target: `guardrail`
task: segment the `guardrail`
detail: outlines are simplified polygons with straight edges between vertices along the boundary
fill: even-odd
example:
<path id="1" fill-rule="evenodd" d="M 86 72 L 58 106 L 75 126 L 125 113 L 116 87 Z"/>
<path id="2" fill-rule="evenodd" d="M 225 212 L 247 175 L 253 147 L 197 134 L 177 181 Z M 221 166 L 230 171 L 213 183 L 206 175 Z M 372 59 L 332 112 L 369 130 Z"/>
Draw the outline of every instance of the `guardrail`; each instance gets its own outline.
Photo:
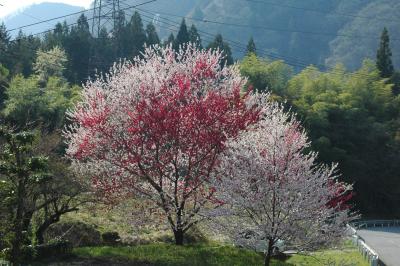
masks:
<path id="1" fill-rule="evenodd" d="M 10 262 L 0 259 L 0 266 L 10 266 L 11 265 Z"/>
<path id="2" fill-rule="evenodd" d="M 379 259 L 379 255 L 370 247 L 365 243 L 364 239 L 363 239 L 357 235 L 357 232 L 355 228 L 350 225 L 347 225 L 351 235 L 353 244 L 357 246 L 359 251 L 360 251 L 365 259 L 369 262 L 371 266 L 378 266 Z"/>
<path id="3" fill-rule="evenodd" d="M 359 229 L 371 227 L 389 227 L 393 226 L 400 227 L 400 220 L 366 220 L 364 221 L 360 220 L 362 221 L 352 222 L 351 225 L 353 227 Z"/>

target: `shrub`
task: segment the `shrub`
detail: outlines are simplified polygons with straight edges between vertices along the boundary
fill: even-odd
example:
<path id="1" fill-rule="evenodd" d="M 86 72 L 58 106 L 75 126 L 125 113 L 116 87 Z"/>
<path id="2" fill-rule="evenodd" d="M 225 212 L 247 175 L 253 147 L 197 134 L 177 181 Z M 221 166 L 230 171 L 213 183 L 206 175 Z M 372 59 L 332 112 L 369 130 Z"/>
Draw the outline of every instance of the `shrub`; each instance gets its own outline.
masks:
<path id="1" fill-rule="evenodd" d="M 103 243 L 109 245 L 116 245 L 120 243 L 121 239 L 118 233 L 119 232 L 106 232 L 101 235 L 102 237 Z"/>

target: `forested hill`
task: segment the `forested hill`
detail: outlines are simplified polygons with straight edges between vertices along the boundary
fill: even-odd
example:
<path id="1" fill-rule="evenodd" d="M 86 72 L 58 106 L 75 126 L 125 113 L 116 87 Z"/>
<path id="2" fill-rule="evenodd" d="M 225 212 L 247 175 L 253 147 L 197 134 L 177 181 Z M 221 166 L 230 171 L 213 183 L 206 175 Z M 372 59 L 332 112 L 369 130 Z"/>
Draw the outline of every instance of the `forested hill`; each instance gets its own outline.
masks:
<path id="1" fill-rule="evenodd" d="M 179 23 L 181 18 L 177 15 L 196 18 L 194 21 L 188 20 L 188 24 L 195 23 L 199 29 L 212 34 L 221 33 L 225 38 L 242 43 L 247 43 L 248 39 L 253 36 L 259 51 L 270 57 L 280 57 L 300 66 L 305 65 L 343 62 L 348 67 L 354 69 L 360 66 L 362 60 L 366 57 L 374 58 L 381 31 L 386 25 L 392 39 L 393 60 L 396 66 L 400 66 L 400 17 L 400 2 L 396 0 L 335 0 L 331 1 L 321 0 L 308 0 L 304 1 L 288 0 L 279 1 L 275 0 L 160 0 L 154 3 L 146 5 L 141 9 L 160 14 L 158 29 L 162 32 L 161 36 L 167 36 L 164 27 L 170 26 L 171 20 Z M 240 58 L 244 51 L 237 47 L 232 47 L 235 56 Z M 211 37 L 203 36 L 204 42 L 208 42 Z M 219 23 L 201 22 L 201 20 L 218 22 Z M 128 0 L 134 4 L 138 1 Z M 145 14 L 151 16 L 150 12 Z M 162 19 L 167 17 L 168 21 Z"/>
<path id="2" fill-rule="evenodd" d="M 388 28 L 392 42 L 393 59 L 395 66 L 400 67 L 400 17 L 400 1 L 396 0 L 308 0 L 304 1 L 288 0 L 280 1 L 276 0 L 158 0 L 153 3 L 147 4 L 140 7 L 140 12 L 144 21 L 154 21 L 160 36 L 166 39 L 171 31 L 176 34 L 178 25 L 183 17 L 187 17 L 188 24 L 194 23 L 202 31 L 203 45 L 209 43 L 217 33 L 221 33 L 225 39 L 238 42 L 231 47 L 236 58 L 241 58 L 244 52 L 238 43 L 246 44 L 253 35 L 260 54 L 264 56 L 283 59 L 300 68 L 308 64 L 321 65 L 327 64 L 332 65 L 341 62 L 351 69 L 357 69 L 365 57 L 374 58 L 380 34 L 385 26 Z M 67 11 L 71 8 L 61 4 L 52 4 L 47 3 L 34 6 L 25 12 L 40 18 L 46 19 L 73 12 L 77 10 Z M 36 21 L 22 13 L 6 21 L 7 28 L 14 28 L 16 22 L 31 20 L 28 24 Z M 128 7 L 139 3 L 135 0 L 121 1 L 121 8 L 125 9 L 126 17 L 134 11 Z M 27 33 L 48 29 L 49 24 L 41 24 L 42 29 L 29 28 L 25 29 Z M 92 17 L 92 11 L 87 11 L 87 18 Z"/>

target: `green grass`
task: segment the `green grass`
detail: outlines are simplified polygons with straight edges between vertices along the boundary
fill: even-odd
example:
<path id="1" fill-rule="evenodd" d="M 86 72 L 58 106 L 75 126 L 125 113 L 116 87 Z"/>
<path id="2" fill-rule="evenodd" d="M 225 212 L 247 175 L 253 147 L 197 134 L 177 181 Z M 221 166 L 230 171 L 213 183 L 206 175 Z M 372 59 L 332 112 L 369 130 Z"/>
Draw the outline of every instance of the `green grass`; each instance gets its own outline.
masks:
<path id="1" fill-rule="evenodd" d="M 330 250 L 318 252 L 313 253 L 306 256 L 300 255 L 296 255 L 292 257 L 288 260 L 286 262 L 294 265 L 303 266 L 313 265 L 318 266 L 316 265 L 343 266 L 367 266 L 369 265 L 365 259 L 361 255 L 357 250 L 352 249 L 350 250 Z"/>
<path id="2" fill-rule="evenodd" d="M 74 250 L 74 255 L 82 259 L 93 259 L 104 260 L 109 262 L 134 265 L 158 265 L 162 266 L 205 265 L 233 265 L 238 266 L 263 265 L 263 256 L 255 252 L 237 248 L 230 246 L 225 246 L 214 244 L 208 244 L 190 245 L 181 247 L 170 244 L 149 244 L 149 245 L 113 247 L 90 247 L 78 248 Z M 295 265 L 320 266 L 324 265 L 335 266 L 367 266 L 368 264 L 354 248 L 343 250 L 330 250 L 313 253 L 307 256 L 303 255 L 293 255 L 284 262 L 275 260 L 272 263 L 273 266 L 291 266 Z"/>

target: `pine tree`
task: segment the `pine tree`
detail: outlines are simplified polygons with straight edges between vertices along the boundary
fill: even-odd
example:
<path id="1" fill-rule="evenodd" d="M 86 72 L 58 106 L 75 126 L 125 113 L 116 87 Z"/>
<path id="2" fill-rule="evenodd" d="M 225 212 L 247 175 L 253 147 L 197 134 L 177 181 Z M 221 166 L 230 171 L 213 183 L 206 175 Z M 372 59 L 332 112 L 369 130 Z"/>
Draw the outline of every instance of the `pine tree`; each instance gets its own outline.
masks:
<path id="1" fill-rule="evenodd" d="M 382 33 L 380 43 L 379 49 L 377 51 L 377 59 L 376 63 L 378 70 L 379 68 L 380 73 L 383 78 L 388 78 L 392 76 L 394 72 L 394 69 L 391 57 L 392 53 L 390 47 L 390 40 L 388 31 L 385 27 Z"/>
<path id="2" fill-rule="evenodd" d="M 160 44 L 160 40 L 155 27 L 152 23 L 149 23 L 146 28 L 147 40 L 147 44 L 148 46 L 158 44 Z"/>
<path id="3" fill-rule="evenodd" d="M 185 19 L 182 19 L 181 25 L 174 43 L 174 49 L 178 51 L 179 47 L 189 42 L 190 41 L 189 36 L 189 32 L 188 32 L 186 24 Z"/>
<path id="4" fill-rule="evenodd" d="M 6 100 L 6 94 L 5 92 L 8 85 L 8 80 L 9 72 L 0 62 L 0 109 L 3 109 L 4 105 L 4 101 Z"/>
<path id="5" fill-rule="evenodd" d="M 221 34 L 218 34 L 215 38 L 213 42 L 212 42 L 208 45 L 207 49 L 217 50 L 217 49 L 222 52 L 223 56 L 223 60 L 221 61 L 221 65 L 225 65 L 224 64 L 230 65 L 234 63 L 234 61 L 232 57 L 232 53 L 229 44 L 223 40 L 223 38 Z"/>
<path id="6" fill-rule="evenodd" d="M 393 86 L 392 90 L 394 95 L 396 95 L 396 96 L 400 94 L 400 71 L 395 71 L 391 77 L 390 81 L 393 85 Z"/>
<path id="7" fill-rule="evenodd" d="M 112 32 L 113 34 L 113 41 L 112 45 L 114 50 L 115 58 L 116 61 L 120 58 L 124 58 L 128 56 L 128 51 L 130 50 L 131 46 L 131 38 L 130 33 L 127 27 L 125 19 L 125 13 L 121 10 L 114 22 L 114 27 Z"/>
<path id="8" fill-rule="evenodd" d="M 253 37 L 251 37 L 248 43 L 247 47 L 246 51 L 247 49 L 247 54 L 251 54 L 251 53 L 256 55 L 257 54 L 256 51 L 256 46 L 254 42 Z"/>
<path id="9" fill-rule="evenodd" d="M 130 31 L 130 41 L 132 44 L 132 48 L 130 52 L 131 52 L 132 57 L 139 55 L 141 51 L 143 51 L 144 44 L 146 43 L 146 33 L 144 29 L 142 19 L 139 13 L 136 11 L 133 16 L 132 16 L 128 26 Z"/>
<path id="10" fill-rule="evenodd" d="M 59 47 L 63 46 L 63 42 L 62 38 L 63 34 L 63 25 L 59 22 L 58 22 L 55 27 L 53 31 L 46 33 L 43 40 L 42 49 L 47 50 L 49 50 L 56 46 L 60 46 Z"/>
<path id="11" fill-rule="evenodd" d="M 10 38 L 10 37 L 7 31 L 6 27 L 4 23 L 0 24 L 0 63 L 4 64 L 2 65 L 7 65 L 8 68 L 8 60 L 11 58 L 8 58 L 6 54 L 9 46 Z"/>
<path id="12" fill-rule="evenodd" d="M 198 49 L 202 49 L 202 43 L 201 38 L 197 30 L 197 29 L 193 23 L 189 31 L 189 41 L 194 44 L 195 44 Z"/>
<path id="13" fill-rule="evenodd" d="M 168 38 L 164 43 L 164 46 L 170 45 L 172 44 L 173 45 L 175 41 L 175 37 L 174 37 L 173 33 L 171 33 Z"/>
<path id="14" fill-rule="evenodd" d="M 93 45 L 92 62 L 97 72 L 102 72 L 106 71 L 110 68 L 114 61 L 114 48 L 112 44 L 112 39 L 110 38 L 106 28 L 102 27 L 100 31 L 98 37 L 95 41 Z"/>
<path id="15" fill-rule="evenodd" d="M 31 35 L 27 36 L 21 30 L 17 36 L 15 40 L 10 42 L 8 46 L 7 52 L 5 55 L 8 59 L 8 64 L 5 65 L 7 69 L 9 69 L 11 76 L 21 73 L 25 76 L 28 76 L 32 74 L 32 65 L 35 60 L 36 56 L 36 52 L 41 45 L 41 41 L 39 37 L 35 37 Z"/>
<path id="16" fill-rule="evenodd" d="M 67 67 L 66 76 L 68 80 L 73 83 L 80 83 L 86 79 L 89 75 L 89 59 L 91 54 L 92 44 L 93 42 L 87 18 L 83 13 L 78 19 L 76 26 L 72 27 L 65 44 L 64 47 L 67 53 L 67 56 L 69 60 L 69 63 Z"/>

